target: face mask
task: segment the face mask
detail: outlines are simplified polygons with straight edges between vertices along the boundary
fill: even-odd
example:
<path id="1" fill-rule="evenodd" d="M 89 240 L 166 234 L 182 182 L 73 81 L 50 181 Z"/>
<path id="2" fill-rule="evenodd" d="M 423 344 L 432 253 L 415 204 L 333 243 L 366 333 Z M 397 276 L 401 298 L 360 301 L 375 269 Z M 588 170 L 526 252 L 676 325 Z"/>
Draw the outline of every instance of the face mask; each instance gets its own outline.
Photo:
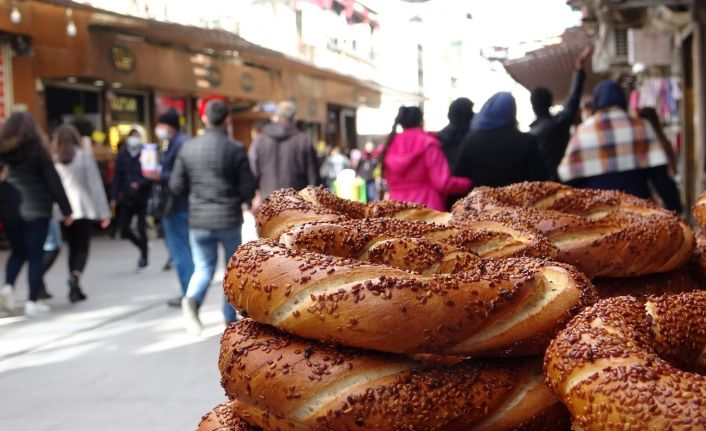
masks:
<path id="1" fill-rule="evenodd" d="M 141 138 L 137 136 L 129 136 L 126 141 L 127 145 L 127 150 L 130 154 L 130 155 L 134 157 L 138 155 L 140 153 L 142 144 Z"/>
<path id="2" fill-rule="evenodd" d="M 169 131 L 166 127 L 158 127 L 154 130 L 156 135 L 159 140 L 167 140 L 171 138 Z"/>

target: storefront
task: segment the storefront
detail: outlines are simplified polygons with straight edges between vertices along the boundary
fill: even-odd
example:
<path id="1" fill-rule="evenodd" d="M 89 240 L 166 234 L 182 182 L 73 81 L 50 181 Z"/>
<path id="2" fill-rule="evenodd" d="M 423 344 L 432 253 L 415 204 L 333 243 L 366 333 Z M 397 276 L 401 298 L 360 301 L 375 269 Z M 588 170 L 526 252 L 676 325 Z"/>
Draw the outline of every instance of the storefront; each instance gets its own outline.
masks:
<path id="1" fill-rule="evenodd" d="M 63 122 L 80 118 L 106 134 L 106 140 L 114 151 L 124 134 L 134 127 L 143 129 L 148 139 L 154 139 L 152 128 L 155 118 L 171 106 L 178 111 L 187 134 L 196 134 L 201 128 L 199 108 L 203 101 L 213 97 L 224 98 L 233 108 L 231 135 L 247 144 L 252 140 L 252 131 L 270 117 L 272 103 L 287 99 L 297 102 L 300 125 L 316 141 L 323 140 L 329 112 L 344 112 L 344 117 L 331 120 L 342 130 L 336 133 L 333 144 L 349 147 L 355 144 L 355 122 L 349 118 L 359 105 L 374 106 L 380 99 L 373 86 L 247 43 L 234 34 L 220 30 L 210 30 L 123 16 L 68 1 L 27 1 L 18 3 L 22 18 L 18 23 L 9 21 L 10 5 L 0 4 L 0 31 L 12 31 L 26 39 L 31 55 L 14 57 L 12 69 L 23 77 L 13 85 L 14 104 L 22 106 L 34 114 L 40 124 L 48 130 Z M 67 34 L 67 16 L 75 27 Z"/>

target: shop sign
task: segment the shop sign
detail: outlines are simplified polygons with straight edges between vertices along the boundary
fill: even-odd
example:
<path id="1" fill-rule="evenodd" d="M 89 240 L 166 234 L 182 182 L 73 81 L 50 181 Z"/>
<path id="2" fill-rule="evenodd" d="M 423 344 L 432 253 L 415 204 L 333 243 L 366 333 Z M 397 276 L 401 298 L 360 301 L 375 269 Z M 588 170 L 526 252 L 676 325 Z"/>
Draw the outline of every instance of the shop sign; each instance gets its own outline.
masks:
<path id="1" fill-rule="evenodd" d="M 207 65 L 204 69 L 204 78 L 210 87 L 218 87 L 222 84 L 223 80 L 223 75 L 221 70 L 215 65 Z"/>
<path id="2" fill-rule="evenodd" d="M 140 121 L 140 103 L 139 96 L 116 94 L 111 98 L 110 103 L 112 116 L 115 121 Z"/>
<path id="3" fill-rule="evenodd" d="M 242 89 L 247 93 L 252 92 L 255 86 L 255 79 L 253 75 L 251 73 L 247 72 L 243 72 L 240 76 L 239 82 Z"/>
<path id="4" fill-rule="evenodd" d="M 120 46 L 113 46 L 110 50 L 110 58 L 112 66 L 118 71 L 128 73 L 135 69 L 136 62 L 136 57 L 132 50 L 128 48 Z"/>

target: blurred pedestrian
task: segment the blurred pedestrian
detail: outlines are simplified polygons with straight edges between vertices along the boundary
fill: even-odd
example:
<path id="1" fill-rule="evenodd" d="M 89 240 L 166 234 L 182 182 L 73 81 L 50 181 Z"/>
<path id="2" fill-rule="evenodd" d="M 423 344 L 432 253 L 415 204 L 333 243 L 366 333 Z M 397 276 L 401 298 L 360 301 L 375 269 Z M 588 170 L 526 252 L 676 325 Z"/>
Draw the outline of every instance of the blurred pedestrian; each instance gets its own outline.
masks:
<path id="1" fill-rule="evenodd" d="M 60 212 L 57 205 L 54 205 L 53 213 L 48 224 L 48 230 L 43 247 L 42 272 L 42 285 L 40 290 L 39 299 L 44 300 L 50 299 L 53 297 L 46 288 L 44 277 L 49 270 L 53 265 L 60 253 L 62 242 L 61 228 L 59 223 L 60 217 Z"/>
<path id="2" fill-rule="evenodd" d="M 530 134 L 536 137 L 539 150 L 542 156 L 545 168 L 550 180 L 558 182 L 557 168 L 563 157 L 570 138 L 570 129 L 578 117 L 580 102 L 586 76 L 585 70 L 585 64 L 592 50 L 587 46 L 575 60 L 575 70 L 568 99 L 567 99 L 561 112 L 553 115 L 549 111 L 553 104 L 553 95 L 549 89 L 541 86 L 533 89 L 530 98 L 533 110 L 537 118 L 530 126 Z"/>
<path id="3" fill-rule="evenodd" d="M 375 144 L 371 141 L 367 141 L 364 145 L 364 149 L 358 162 L 356 169 L 356 174 L 365 181 L 366 193 L 366 198 L 367 202 L 372 202 L 378 200 L 378 194 L 375 175 L 378 165 L 377 155 L 374 153 L 375 149 Z"/>
<path id="4" fill-rule="evenodd" d="M 469 191 L 472 183 L 469 179 L 451 176 L 448 162 L 437 139 L 423 129 L 423 114 L 420 108 L 402 106 L 399 110 L 391 132 L 388 136 L 381 151 L 380 158 L 382 162 L 382 174 L 387 183 L 390 199 L 418 203 L 439 211 L 444 211 L 446 198 L 450 194 L 462 194 Z M 402 127 L 402 131 L 398 133 L 397 126 Z"/>
<path id="5" fill-rule="evenodd" d="M 465 136 L 470 130 L 471 121 L 474 115 L 473 109 L 474 103 L 466 97 L 456 98 L 449 106 L 448 113 L 449 124 L 442 129 L 437 135 L 443 150 L 449 162 L 450 168 L 455 165 L 459 155 L 462 141 Z"/>
<path id="6" fill-rule="evenodd" d="M 345 169 L 350 169 L 351 165 L 350 160 L 342 152 L 340 147 L 336 146 L 331 149 L 329 155 L 325 158 L 323 163 L 320 168 L 320 176 L 326 187 L 330 189 L 333 183 L 341 172 Z"/>
<path id="7" fill-rule="evenodd" d="M 122 207 L 120 212 L 117 216 L 120 233 L 123 239 L 127 239 L 137 247 L 140 253 L 137 265 L 137 272 L 144 271 L 148 265 L 148 242 L 146 226 L 147 205 L 151 190 L 151 181 L 142 174 L 140 159 L 143 143 L 142 134 L 136 129 L 132 129 L 126 139 L 125 148 L 118 154 L 112 188 L 112 199 L 111 204 L 113 208 L 119 203 Z M 132 230 L 131 225 L 134 218 L 137 218 L 137 233 Z"/>
<path id="8" fill-rule="evenodd" d="M 498 187 L 524 181 L 545 180 L 547 176 L 534 136 L 519 131 L 517 127 L 515 98 L 508 92 L 499 92 L 492 96 L 483 106 L 472 122 L 471 131 L 463 140 L 459 160 L 454 169 L 454 174 L 471 179 L 475 186 L 489 186 Z"/>
<path id="9" fill-rule="evenodd" d="M 161 158 L 161 172 L 147 176 L 151 180 L 160 182 L 162 186 L 164 204 L 162 218 L 162 225 L 165 239 L 171 260 L 176 268 L 182 293 L 177 297 L 169 300 L 167 305 L 180 308 L 182 299 L 186 293 L 194 268 L 192 254 L 189 242 L 188 219 L 188 198 L 183 195 L 175 196 L 169 193 L 168 187 L 176 160 L 178 154 L 188 137 L 181 131 L 179 115 L 175 109 L 171 108 L 158 117 L 155 133 L 158 139 L 169 143 Z"/>
<path id="10" fill-rule="evenodd" d="M 30 114 L 26 113 L 14 113 L 6 120 L 0 132 L 0 217 L 10 242 L 12 250 L 6 265 L 5 284 L 0 290 L 0 307 L 11 312 L 14 307 L 14 285 L 24 262 L 28 262 L 29 295 L 23 310 L 28 317 L 49 312 L 50 307 L 39 299 L 42 283 L 42 271 L 43 245 L 45 241 L 54 202 L 58 203 L 66 225 L 72 224 L 70 204 L 49 154 L 43 142 L 40 132 Z"/>
<path id="11" fill-rule="evenodd" d="M 296 128 L 296 117 L 297 107 L 293 102 L 283 101 L 278 104 L 271 123 L 263 127 L 262 131 L 253 142 L 249 150 L 248 155 L 251 169 L 257 181 L 261 199 L 267 198 L 273 191 L 283 188 L 293 188 L 298 190 L 310 185 L 318 185 L 320 181 L 316 153 L 310 138 Z"/>
<path id="12" fill-rule="evenodd" d="M 62 125 L 57 128 L 53 135 L 52 144 L 52 151 L 56 169 L 60 177 L 73 211 L 73 223 L 66 228 L 65 239 L 69 247 L 69 256 L 68 260 L 69 272 L 69 300 L 73 303 L 87 299 L 80 285 L 80 278 L 85 268 L 88 259 L 91 231 L 95 222 L 99 220 L 101 228 L 107 228 L 110 222 L 110 209 L 97 164 L 91 153 L 81 147 L 81 139 L 75 127 L 70 125 Z"/>
<path id="13" fill-rule="evenodd" d="M 631 117 L 627 112 L 627 100 L 623 91 L 615 81 L 605 80 L 597 84 L 594 90 L 593 102 L 594 114 L 580 125 L 569 143 L 566 154 L 559 166 L 558 173 L 562 180 L 575 187 L 611 190 L 615 189 L 649 200 L 652 196 L 650 185 L 656 190 L 666 207 L 671 210 L 681 212 L 682 206 L 676 184 L 668 172 L 668 158 L 654 130 L 644 119 Z"/>
<path id="14" fill-rule="evenodd" d="M 186 142 L 178 154 L 169 184 L 170 191 L 176 195 L 188 195 L 189 205 L 189 237 L 194 263 L 194 271 L 182 302 L 185 325 L 188 331 L 195 334 L 200 334 L 202 327 L 198 312 L 204 300 L 215 271 L 219 244 L 223 245 L 226 264 L 241 242 L 241 228 L 243 221 L 242 206 L 253 198 L 257 183 L 250 170 L 247 155 L 242 144 L 227 137 L 226 121 L 231 111 L 222 100 L 212 100 L 207 103 L 202 120 L 206 126 L 205 133 Z M 235 310 L 224 299 L 223 312 L 226 324 L 236 320 Z"/>
<path id="15" fill-rule="evenodd" d="M 461 97 L 454 100 L 449 107 L 448 114 L 449 124 L 438 133 L 437 137 L 440 141 L 442 148 L 449 162 L 450 170 L 456 165 L 460 156 L 461 144 L 464 138 L 470 130 L 471 121 L 474 115 L 472 101 L 465 97 Z M 446 204 L 446 209 L 450 210 L 453 204 L 460 196 L 453 196 L 448 197 Z"/>

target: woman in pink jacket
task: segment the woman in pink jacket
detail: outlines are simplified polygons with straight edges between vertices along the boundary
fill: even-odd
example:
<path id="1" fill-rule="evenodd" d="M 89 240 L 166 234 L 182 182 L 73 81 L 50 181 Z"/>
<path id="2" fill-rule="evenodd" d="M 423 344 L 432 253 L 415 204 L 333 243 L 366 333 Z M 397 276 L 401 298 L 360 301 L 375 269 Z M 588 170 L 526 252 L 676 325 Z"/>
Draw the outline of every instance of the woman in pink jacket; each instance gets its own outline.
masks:
<path id="1" fill-rule="evenodd" d="M 381 152 L 383 176 L 387 183 L 390 199 L 418 203 L 439 211 L 445 211 L 445 199 L 449 194 L 460 195 L 467 193 L 471 187 L 471 181 L 467 178 L 451 176 L 447 160 L 437 139 L 422 129 L 423 113 L 418 107 L 404 107 L 400 108 L 391 132 Z M 396 133 L 398 124 L 404 130 L 400 133 Z"/>

